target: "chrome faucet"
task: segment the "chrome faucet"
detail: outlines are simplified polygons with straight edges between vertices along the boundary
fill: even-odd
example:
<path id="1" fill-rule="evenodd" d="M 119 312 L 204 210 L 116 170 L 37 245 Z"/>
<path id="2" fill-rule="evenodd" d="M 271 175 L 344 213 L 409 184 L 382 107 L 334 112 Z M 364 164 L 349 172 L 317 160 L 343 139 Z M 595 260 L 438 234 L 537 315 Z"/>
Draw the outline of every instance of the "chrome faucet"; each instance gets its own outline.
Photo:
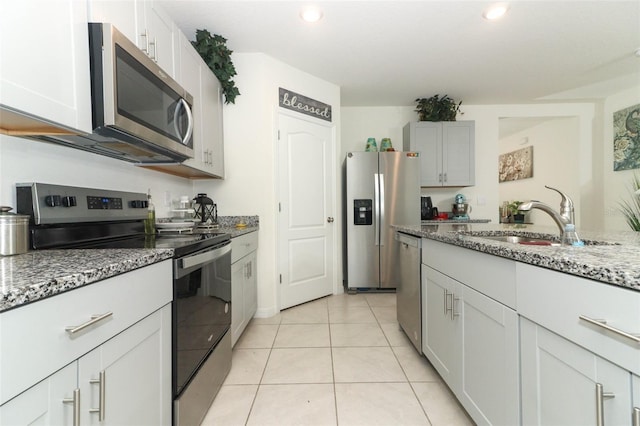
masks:
<path id="1" fill-rule="evenodd" d="M 545 185 L 545 188 L 558 192 L 561 196 L 560 213 L 556 212 L 553 208 L 546 204 L 539 201 L 533 200 L 520 204 L 517 208 L 518 210 L 529 211 L 534 208 L 542 210 L 551 216 L 559 228 L 561 236 L 564 233 L 565 225 L 570 224 L 575 224 L 575 215 L 573 202 L 569 196 L 557 189 Z"/>

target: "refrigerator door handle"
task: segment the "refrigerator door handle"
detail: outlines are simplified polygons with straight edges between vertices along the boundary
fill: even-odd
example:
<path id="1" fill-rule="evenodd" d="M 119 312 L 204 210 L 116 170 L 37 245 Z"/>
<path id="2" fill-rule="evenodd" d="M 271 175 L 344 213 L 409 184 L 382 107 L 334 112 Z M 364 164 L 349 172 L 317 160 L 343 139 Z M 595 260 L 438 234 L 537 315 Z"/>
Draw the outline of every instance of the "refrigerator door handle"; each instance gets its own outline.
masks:
<path id="1" fill-rule="evenodd" d="M 378 228 L 379 230 L 379 245 L 383 247 L 386 236 L 386 227 L 384 226 L 385 220 L 385 194 L 384 187 L 385 189 L 384 180 L 384 174 L 379 174 L 379 191 L 380 195 L 379 208 L 380 213 L 378 218 L 380 219 Z"/>
<path id="2" fill-rule="evenodd" d="M 375 246 L 379 246 L 380 244 L 380 197 L 379 174 L 375 172 L 374 177 L 374 230 Z"/>

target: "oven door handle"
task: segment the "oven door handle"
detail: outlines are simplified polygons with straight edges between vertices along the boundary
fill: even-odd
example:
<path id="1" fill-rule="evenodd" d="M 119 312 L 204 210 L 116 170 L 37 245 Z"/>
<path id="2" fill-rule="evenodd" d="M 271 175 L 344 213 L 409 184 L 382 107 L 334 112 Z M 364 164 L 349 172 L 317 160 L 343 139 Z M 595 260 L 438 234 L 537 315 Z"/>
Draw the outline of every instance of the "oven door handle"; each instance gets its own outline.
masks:
<path id="1" fill-rule="evenodd" d="M 224 255 L 231 252 L 231 244 L 227 243 L 225 246 L 199 253 L 189 256 L 180 259 L 181 267 L 182 269 L 186 269 L 211 262 Z"/>

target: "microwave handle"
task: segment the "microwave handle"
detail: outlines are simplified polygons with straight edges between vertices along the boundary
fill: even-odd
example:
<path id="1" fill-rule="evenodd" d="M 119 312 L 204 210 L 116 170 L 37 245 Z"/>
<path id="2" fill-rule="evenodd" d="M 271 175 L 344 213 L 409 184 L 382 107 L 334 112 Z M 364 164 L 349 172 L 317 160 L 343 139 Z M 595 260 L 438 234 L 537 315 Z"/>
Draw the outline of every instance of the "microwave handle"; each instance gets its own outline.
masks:
<path id="1" fill-rule="evenodd" d="M 189 105 L 184 98 L 181 98 L 177 104 L 174 113 L 174 123 L 175 129 L 177 134 L 181 134 L 178 127 L 178 115 L 181 107 L 185 107 L 184 108 L 187 114 L 188 120 L 188 125 L 186 133 L 182 140 L 182 144 L 186 145 L 192 134 L 193 130 L 193 115 L 191 109 Z"/>

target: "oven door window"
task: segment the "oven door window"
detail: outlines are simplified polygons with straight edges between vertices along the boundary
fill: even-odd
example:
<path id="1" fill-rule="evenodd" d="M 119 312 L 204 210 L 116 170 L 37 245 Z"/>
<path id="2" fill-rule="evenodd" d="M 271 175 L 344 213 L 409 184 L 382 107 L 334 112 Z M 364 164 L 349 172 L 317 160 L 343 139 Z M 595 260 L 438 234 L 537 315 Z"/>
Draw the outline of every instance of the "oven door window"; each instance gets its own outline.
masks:
<path id="1" fill-rule="evenodd" d="M 231 283 L 230 252 L 209 263 L 186 270 L 186 274 L 175 280 L 174 285 L 174 370 L 175 395 L 177 396 L 188 383 L 199 367 L 218 342 L 230 328 L 231 318 Z"/>

